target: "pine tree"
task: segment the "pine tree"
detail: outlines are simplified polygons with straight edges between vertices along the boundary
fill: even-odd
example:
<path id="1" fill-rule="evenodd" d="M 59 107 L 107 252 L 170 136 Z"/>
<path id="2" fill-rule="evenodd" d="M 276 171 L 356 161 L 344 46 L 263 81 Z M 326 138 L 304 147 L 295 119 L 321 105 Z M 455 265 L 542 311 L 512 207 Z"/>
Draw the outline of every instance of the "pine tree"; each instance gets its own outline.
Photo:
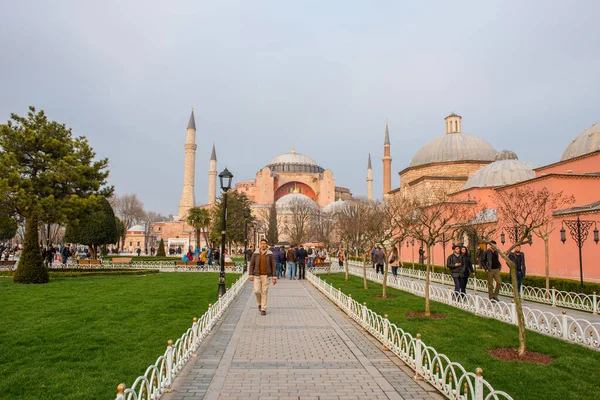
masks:
<path id="1" fill-rule="evenodd" d="M 269 213 L 269 219 L 267 235 L 267 240 L 269 244 L 274 244 L 278 243 L 278 233 L 277 216 L 277 212 L 275 204 L 272 204 Z"/>
<path id="2" fill-rule="evenodd" d="M 157 251 L 156 256 L 159 257 L 166 257 L 164 242 L 162 238 L 161 238 Z"/>

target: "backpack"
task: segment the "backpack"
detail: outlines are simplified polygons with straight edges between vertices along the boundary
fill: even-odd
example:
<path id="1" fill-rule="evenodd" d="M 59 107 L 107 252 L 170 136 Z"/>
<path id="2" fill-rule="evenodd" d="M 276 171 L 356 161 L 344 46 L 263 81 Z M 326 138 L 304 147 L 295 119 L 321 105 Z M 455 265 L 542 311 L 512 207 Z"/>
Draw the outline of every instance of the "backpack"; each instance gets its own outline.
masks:
<path id="1" fill-rule="evenodd" d="M 312 255 L 313 253 L 313 249 L 311 248 L 309 248 L 308 253 L 308 255 Z"/>

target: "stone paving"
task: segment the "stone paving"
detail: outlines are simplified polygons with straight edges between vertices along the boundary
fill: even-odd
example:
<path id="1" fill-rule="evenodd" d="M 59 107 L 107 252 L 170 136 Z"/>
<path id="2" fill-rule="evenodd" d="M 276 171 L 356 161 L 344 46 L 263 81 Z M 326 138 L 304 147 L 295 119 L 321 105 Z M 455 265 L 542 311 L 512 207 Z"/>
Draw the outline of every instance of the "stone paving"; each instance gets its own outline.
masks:
<path id="1" fill-rule="evenodd" d="M 260 316 L 250 283 L 230 307 L 221 321 L 200 347 L 195 358 L 190 361 L 174 382 L 173 391 L 162 398 L 170 400 L 259 398 L 266 399 L 444 399 L 442 395 L 426 383 L 412 380 L 414 372 L 389 351 L 382 351 L 380 344 L 324 297 L 306 281 L 292 281 L 284 279 L 270 289 L 268 315 Z"/>

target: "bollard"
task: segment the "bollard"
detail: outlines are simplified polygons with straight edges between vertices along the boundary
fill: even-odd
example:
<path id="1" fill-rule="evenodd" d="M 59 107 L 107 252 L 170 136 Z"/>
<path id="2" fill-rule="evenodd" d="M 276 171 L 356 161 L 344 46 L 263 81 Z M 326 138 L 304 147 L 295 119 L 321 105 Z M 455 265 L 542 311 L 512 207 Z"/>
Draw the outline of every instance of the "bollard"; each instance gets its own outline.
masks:
<path id="1" fill-rule="evenodd" d="M 556 291 L 555 287 L 552 287 L 552 307 L 556 307 Z"/>
<path id="2" fill-rule="evenodd" d="M 562 337 L 563 339 L 568 341 L 568 333 L 567 318 L 566 311 L 562 311 Z"/>
<path id="3" fill-rule="evenodd" d="M 417 333 L 416 337 L 415 346 L 415 374 L 414 379 L 417 380 L 424 380 L 423 376 L 422 355 L 422 349 L 421 334 Z"/>
<path id="4" fill-rule="evenodd" d="M 592 297 L 593 306 L 593 315 L 597 315 L 598 313 L 598 307 L 597 294 L 594 290 Z"/>
<path id="5" fill-rule="evenodd" d="M 198 320 L 195 316 L 193 319 L 192 331 L 193 337 L 193 342 L 195 343 L 197 339 L 198 335 L 199 328 L 198 321 Z"/>
<path id="6" fill-rule="evenodd" d="M 483 381 L 483 371 L 481 368 L 477 368 L 476 370 L 475 391 L 475 395 L 474 400 L 483 400 L 484 398 Z"/>
<path id="7" fill-rule="evenodd" d="M 511 303 L 512 321 L 512 322 L 514 325 L 518 325 L 518 321 L 516 309 L 516 304 L 514 300 L 512 300 Z"/>
<path id="8" fill-rule="evenodd" d="M 126 385 L 123 383 L 122 383 L 117 386 L 117 393 L 116 400 L 124 400 L 125 398 L 124 391 L 125 393 Z"/>

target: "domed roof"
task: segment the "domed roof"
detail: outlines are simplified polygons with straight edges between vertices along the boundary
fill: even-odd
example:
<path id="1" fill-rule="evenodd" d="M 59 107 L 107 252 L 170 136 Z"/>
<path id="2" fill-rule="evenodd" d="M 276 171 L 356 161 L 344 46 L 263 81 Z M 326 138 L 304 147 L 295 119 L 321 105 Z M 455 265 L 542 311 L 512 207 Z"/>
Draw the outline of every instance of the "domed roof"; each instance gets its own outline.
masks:
<path id="1" fill-rule="evenodd" d="M 338 200 L 333 202 L 324 207 L 322 210 L 325 213 L 334 213 L 339 211 L 348 203 L 345 201 L 340 199 Z"/>
<path id="2" fill-rule="evenodd" d="M 282 154 L 272 159 L 268 165 L 285 164 L 295 164 L 312 165 L 317 166 L 317 163 L 311 158 L 303 154 L 299 153 L 298 154 L 295 150 L 293 146 L 291 152 Z"/>
<path id="3" fill-rule="evenodd" d="M 276 205 L 277 211 L 285 211 L 291 209 L 291 207 L 298 203 L 308 205 L 316 211 L 319 207 L 313 200 L 306 196 L 302 194 L 298 193 L 291 193 L 282 197 L 276 201 Z"/>
<path id="4" fill-rule="evenodd" d="M 127 230 L 128 232 L 131 231 L 131 232 L 136 231 L 140 231 L 144 232 L 145 231 L 145 227 L 141 225 L 137 225 L 133 226 Z"/>
<path id="5" fill-rule="evenodd" d="M 530 179 L 535 178 L 536 174 L 533 170 L 535 166 L 529 163 L 523 162 L 518 159 L 515 153 L 509 150 L 505 150 L 497 154 L 496 160 L 498 160 L 481 168 L 467 180 L 464 189 L 476 187 L 494 187 L 508 185 Z"/>
<path id="6" fill-rule="evenodd" d="M 410 163 L 410 167 L 414 167 L 432 163 L 467 160 L 488 161 L 494 161 L 497 152 L 489 143 L 482 139 L 472 135 L 456 132 L 454 133 L 448 133 L 442 136 L 435 138 L 425 145 L 415 154 Z"/>
<path id="7" fill-rule="evenodd" d="M 586 129 L 573 140 L 566 148 L 562 156 L 561 161 L 567 160 L 576 157 L 599 150 L 600 150 L 600 123 L 599 121 Z"/>

